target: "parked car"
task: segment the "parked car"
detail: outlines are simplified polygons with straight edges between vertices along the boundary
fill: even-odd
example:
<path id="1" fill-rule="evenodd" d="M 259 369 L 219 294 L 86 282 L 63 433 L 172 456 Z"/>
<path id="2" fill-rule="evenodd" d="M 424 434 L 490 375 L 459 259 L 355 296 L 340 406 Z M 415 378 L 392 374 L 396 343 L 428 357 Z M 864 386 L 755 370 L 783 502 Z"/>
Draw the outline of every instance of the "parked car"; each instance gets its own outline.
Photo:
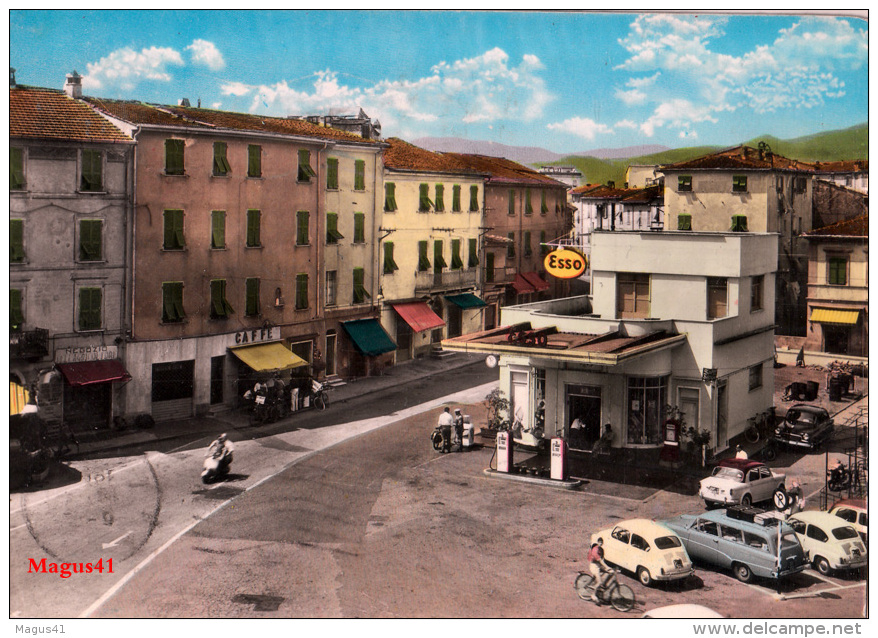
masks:
<path id="1" fill-rule="evenodd" d="M 835 570 L 852 570 L 865 568 L 867 564 L 867 550 L 855 529 L 834 515 L 827 512 L 813 511 L 803 511 L 790 516 L 787 520 L 795 532 L 804 549 L 807 558 L 815 569 L 826 576 Z"/>
<path id="2" fill-rule="evenodd" d="M 789 408 L 785 417 L 778 425 L 775 430 L 775 440 L 779 443 L 804 448 L 810 451 L 816 450 L 819 446 L 831 437 L 834 427 L 834 422 L 827 411 L 822 407 L 805 404 L 796 404 Z"/>
<path id="3" fill-rule="evenodd" d="M 772 579 L 782 578 L 803 570 L 807 564 L 804 551 L 793 528 L 769 513 L 751 508 L 732 507 L 727 509 L 712 510 L 698 515 L 683 515 L 662 522 L 679 536 L 690 557 L 695 561 L 731 570 L 737 579 L 746 583 L 757 577 Z"/>
<path id="4" fill-rule="evenodd" d="M 755 503 L 771 499 L 776 490 L 785 488 L 785 474 L 774 474 L 763 462 L 746 459 L 725 459 L 720 461 L 710 477 L 701 480 L 699 493 L 709 510 L 713 506 L 741 505 L 747 507 Z"/>
<path id="5" fill-rule="evenodd" d="M 848 522 L 859 534 L 866 546 L 868 545 L 867 538 L 868 513 L 865 499 L 843 499 L 835 503 L 829 511 L 829 513 L 839 517 Z"/>
<path id="6" fill-rule="evenodd" d="M 648 519 L 630 519 L 592 535 L 592 544 L 599 538 L 603 538 L 604 557 L 606 561 L 635 574 L 643 585 L 648 586 L 655 581 L 670 581 L 684 579 L 694 573 L 692 563 L 679 537 L 666 527 Z"/>
<path id="7" fill-rule="evenodd" d="M 724 618 L 723 615 L 705 606 L 691 603 L 681 603 L 655 608 L 643 613 L 642 618 L 667 619 L 694 619 L 701 618 L 705 619 L 716 618 Z"/>

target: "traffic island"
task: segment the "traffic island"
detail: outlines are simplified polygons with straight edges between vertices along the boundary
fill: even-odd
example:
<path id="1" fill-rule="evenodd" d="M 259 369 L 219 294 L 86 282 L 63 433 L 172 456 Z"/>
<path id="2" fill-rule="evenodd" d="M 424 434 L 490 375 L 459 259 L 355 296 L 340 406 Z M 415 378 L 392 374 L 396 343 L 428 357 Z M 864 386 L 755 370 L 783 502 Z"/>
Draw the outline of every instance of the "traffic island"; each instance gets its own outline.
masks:
<path id="1" fill-rule="evenodd" d="M 569 490 L 578 488 L 583 484 L 583 480 L 573 479 L 554 479 L 538 474 L 533 474 L 524 468 L 515 468 L 524 471 L 505 472 L 501 472 L 491 468 L 485 468 L 483 471 L 484 475 L 493 478 L 502 479 L 546 487 Z"/>

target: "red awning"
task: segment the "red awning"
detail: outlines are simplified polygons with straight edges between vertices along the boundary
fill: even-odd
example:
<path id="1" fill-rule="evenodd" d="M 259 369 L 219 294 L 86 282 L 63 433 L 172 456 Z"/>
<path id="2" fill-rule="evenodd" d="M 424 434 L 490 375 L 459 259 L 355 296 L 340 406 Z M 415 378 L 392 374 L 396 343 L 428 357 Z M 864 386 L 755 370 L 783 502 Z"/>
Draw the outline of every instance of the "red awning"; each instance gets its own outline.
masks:
<path id="1" fill-rule="evenodd" d="M 71 386 L 80 386 L 101 383 L 127 381 L 132 379 L 121 362 L 115 358 L 110 360 L 102 360 L 63 364 L 56 365 Z"/>
<path id="2" fill-rule="evenodd" d="M 537 292 L 548 290 L 550 286 L 547 282 L 540 277 L 538 273 L 534 272 L 526 272 L 522 274 L 523 278 L 534 287 Z"/>
<path id="3" fill-rule="evenodd" d="M 419 332 L 439 327 L 444 326 L 445 322 L 437 315 L 433 311 L 425 302 L 410 302 L 412 303 L 392 304 L 394 309 L 415 332 Z"/>
<path id="4" fill-rule="evenodd" d="M 512 283 L 511 284 L 512 286 L 518 294 L 524 294 L 536 292 L 536 290 L 532 284 L 521 275 L 522 274 L 517 273 Z"/>

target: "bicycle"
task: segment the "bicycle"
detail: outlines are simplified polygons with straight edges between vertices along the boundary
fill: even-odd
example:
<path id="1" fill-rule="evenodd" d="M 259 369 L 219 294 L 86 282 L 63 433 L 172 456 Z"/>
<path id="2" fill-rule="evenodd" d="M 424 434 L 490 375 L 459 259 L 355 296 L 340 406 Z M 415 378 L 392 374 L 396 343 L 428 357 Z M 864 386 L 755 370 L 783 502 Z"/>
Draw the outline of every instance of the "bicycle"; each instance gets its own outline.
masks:
<path id="1" fill-rule="evenodd" d="M 604 603 L 608 603 L 621 612 L 631 611 L 636 602 L 635 595 L 631 588 L 618 582 L 616 570 L 610 570 L 610 577 L 605 585 L 598 589 L 597 597 Z M 595 584 L 595 578 L 590 572 L 580 572 L 573 583 L 579 597 L 584 600 L 590 600 Z"/>

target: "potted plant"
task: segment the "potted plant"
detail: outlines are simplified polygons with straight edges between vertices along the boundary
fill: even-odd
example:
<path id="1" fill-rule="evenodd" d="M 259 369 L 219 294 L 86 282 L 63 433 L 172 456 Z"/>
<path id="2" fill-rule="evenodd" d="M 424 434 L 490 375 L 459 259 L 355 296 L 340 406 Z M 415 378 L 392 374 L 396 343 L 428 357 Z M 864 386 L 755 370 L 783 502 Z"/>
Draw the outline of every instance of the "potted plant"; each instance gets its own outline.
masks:
<path id="1" fill-rule="evenodd" d="M 508 417 L 510 407 L 510 403 L 499 388 L 494 388 L 485 398 L 484 402 L 487 412 L 487 426 L 481 429 L 482 434 L 491 437 L 496 437 L 497 432 L 504 431 L 509 431 L 511 428 L 511 423 Z"/>

